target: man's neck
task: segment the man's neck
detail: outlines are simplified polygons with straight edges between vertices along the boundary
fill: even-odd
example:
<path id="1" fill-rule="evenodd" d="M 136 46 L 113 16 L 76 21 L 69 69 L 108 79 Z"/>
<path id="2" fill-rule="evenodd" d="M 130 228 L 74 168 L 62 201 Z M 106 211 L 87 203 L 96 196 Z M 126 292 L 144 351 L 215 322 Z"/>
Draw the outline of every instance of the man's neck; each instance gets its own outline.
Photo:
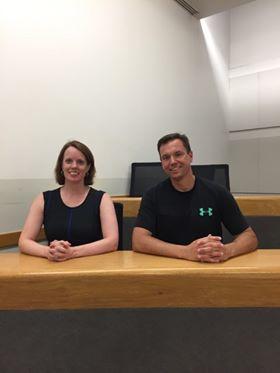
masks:
<path id="1" fill-rule="evenodd" d="M 184 178 L 178 180 L 174 179 L 170 179 L 172 184 L 175 189 L 181 192 L 184 192 L 192 190 L 194 186 L 195 182 L 195 177 L 192 172 L 188 173 Z"/>

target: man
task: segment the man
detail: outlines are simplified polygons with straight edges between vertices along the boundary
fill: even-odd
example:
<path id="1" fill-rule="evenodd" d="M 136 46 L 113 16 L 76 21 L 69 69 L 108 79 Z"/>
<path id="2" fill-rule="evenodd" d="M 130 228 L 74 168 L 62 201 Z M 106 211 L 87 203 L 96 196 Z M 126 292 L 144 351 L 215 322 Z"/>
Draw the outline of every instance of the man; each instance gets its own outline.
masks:
<path id="1" fill-rule="evenodd" d="M 158 142 L 158 149 L 163 169 L 169 178 L 149 190 L 143 197 L 133 233 L 133 249 L 139 252 L 197 261 L 215 263 L 224 261 L 232 257 L 253 251 L 257 246 L 257 237 L 246 221 L 232 195 L 223 187 L 205 179 L 195 176 L 192 171 L 191 165 L 193 157 L 188 138 L 178 133 L 173 133 L 162 137 Z M 222 244 L 222 231 L 221 222 L 235 236 L 234 241 L 228 244 Z"/>

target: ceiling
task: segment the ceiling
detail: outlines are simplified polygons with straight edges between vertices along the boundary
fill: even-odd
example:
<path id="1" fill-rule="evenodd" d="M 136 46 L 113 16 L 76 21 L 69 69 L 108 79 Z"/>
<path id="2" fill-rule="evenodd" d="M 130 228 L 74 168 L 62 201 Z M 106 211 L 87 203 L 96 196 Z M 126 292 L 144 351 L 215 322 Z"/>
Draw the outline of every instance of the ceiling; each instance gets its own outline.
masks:
<path id="1" fill-rule="evenodd" d="M 195 15 L 199 18 L 203 18 L 229 9 L 243 4 L 248 3 L 255 0 L 175 0 L 179 3 L 184 6 L 184 3 L 186 3 L 186 7 L 191 6 L 194 10 L 198 12 L 199 13 Z"/>

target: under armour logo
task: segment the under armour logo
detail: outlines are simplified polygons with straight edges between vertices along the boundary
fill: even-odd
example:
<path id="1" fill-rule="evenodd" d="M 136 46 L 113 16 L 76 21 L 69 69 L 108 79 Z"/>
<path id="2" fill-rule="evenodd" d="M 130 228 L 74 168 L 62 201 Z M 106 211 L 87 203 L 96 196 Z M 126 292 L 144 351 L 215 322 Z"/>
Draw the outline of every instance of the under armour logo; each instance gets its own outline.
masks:
<path id="1" fill-rule="evenodd" d="M 208 209 L 200 208 L 199 209 L 199 215 L 202 216 L 209 215 L 207 216 L 212 216 L 213 214 L 213 209 L 209 207 Z"/>

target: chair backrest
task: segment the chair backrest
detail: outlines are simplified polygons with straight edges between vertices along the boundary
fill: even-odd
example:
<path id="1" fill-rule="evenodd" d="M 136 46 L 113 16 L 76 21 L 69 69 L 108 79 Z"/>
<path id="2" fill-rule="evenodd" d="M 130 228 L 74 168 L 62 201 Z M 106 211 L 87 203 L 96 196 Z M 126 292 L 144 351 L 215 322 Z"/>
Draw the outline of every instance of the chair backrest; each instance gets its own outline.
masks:
<path id="1" fill-rule="evenodd" d="M 211 164 L 209 165 L 192 165 L 192 169 L 195 175 L 208 179 L 214 182 L 223 186 L 230 191 L 229 170 L 229 165 L 227 164 Z"/>
<path id="2" fill-rule="evenodd" d="M 130 196 L 136 197 L 140 197 L 150 188 L 167 178 L 167 176 L 162 169 L 160 162 L 136 162 L 131 164 L 131 175 L 130 192 Z"/>
<path id="3" fill-rule="evenodd" d="M 131 164 L 131 175 L 130 192 L 130 196 L 136 197 L 140 197 L 150 188 L 167 178 L 167 177 L 162 168 L 160 162 L 135 162 Z M 213 164 L 211 165 L 192 165 L 192 168 L 195 175 L 200 176 L 215 182 L 222 185 L 230 191 L 229 176 L 229 166 L 226 164 Z"/>
<path id="4" fill-rule="evenodd" d="M 118 250 L 122 250 L 123 248 L 123 204 L 118 202 L 113 202 L 116 214 L 118 225 L 119 237 Z"/>

